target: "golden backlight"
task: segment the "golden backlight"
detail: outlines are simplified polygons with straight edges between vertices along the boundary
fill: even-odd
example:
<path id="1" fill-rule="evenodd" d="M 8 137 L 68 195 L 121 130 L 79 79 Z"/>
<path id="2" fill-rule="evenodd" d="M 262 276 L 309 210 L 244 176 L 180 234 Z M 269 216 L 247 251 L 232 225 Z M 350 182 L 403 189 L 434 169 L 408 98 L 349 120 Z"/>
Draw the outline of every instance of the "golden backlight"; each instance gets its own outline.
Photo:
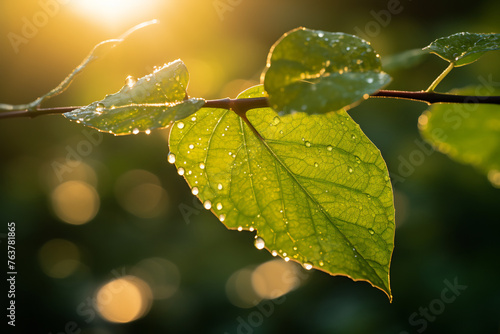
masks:
<path id="1" fill-rule="evenodd" d="M 154 15 L 156 8 L 159 3 L 157 0 L 73 0 L 70 4 L 73 6 L 74 10 L 83 15 L 97 19 L 104 24 L 110 23 L 114 25 L 117 21 L 128 22 L 139 15 L 146 14 Z"/>
<path id="2" fill-rule="evenodd" d="M 142 280 L 134 276 L 125 276 L 121 278 L 113 280 L 100 288 L 97 293 L 97 304 L 98 310 L 101 316 L 110 322 L 125 323 L 135 320 L 145 315 L 150 310 L 152 299 L 152 293 L 149 286 Z"/>

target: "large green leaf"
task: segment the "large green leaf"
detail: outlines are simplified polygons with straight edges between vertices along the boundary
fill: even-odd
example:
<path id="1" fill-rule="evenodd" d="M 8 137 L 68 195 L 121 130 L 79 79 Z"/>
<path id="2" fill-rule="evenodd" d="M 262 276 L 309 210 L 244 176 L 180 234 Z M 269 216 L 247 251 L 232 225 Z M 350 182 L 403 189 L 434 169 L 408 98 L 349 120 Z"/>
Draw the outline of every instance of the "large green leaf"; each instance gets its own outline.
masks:
<path id="1" fill-rule="evenodd" d="M 173 121 L 184 118 L 194 113 L 204 105 L 204 100 L 194 98 L 185 100 L 187 87 L 189 79 L 189 74 L 183 61 L 177 60 L 158 69 L 153 73 L 137 80 L 128 76 L 125 86 L 117 93 L 106 96 L 103 100 L 94 102 L 87 106 L 64 114 L 67 118 L 97 129 L 117 135 L 137 134 L 143 130 L 147 133 L 156 128 L 166 127 Z"/>
<path id="2" fill-rule="evenodd" d="M 269 95 L 270 102 L 273 109 L 287 113 L 302 111 L 309 113 L 324 113 L 340 109 L 366 98 L 390 82 L 390 76 L 382 71 L 379 57 L 368 43 L 359 37 L 343 33 L 334 33 L 298 28 L 287 33 L 273 46 L 268 57 L 267 68 L 263 75 L 263 80 L 265 89 Z"/>
<path id="3" fill-rule="evenodd" d="M 500 49 L 500 34 L 471 33 L 467 32 L 461 32 L 446 37 L 438 38 L 423 50 L 428 49 L 432 52 L 451 63 L 454 63 L 454 66 L 457 67 L 469 64 L 475 61 L 486 52 Z"/>
<path id="4" fill-rule="evenodd" d="M 435 104 L 425 111 L 419 119 L 419 127 L 424 138 L 440 151 L 448 155 L 453 159 L 460 162 L 473 165 L 488 175 L 491 182 L 496 186 L 500 186 L 500 106 L 485 104 Z M 500 89 L 491 87 L 481 87 L 477 86 L 454 90 L 450 93 L 466 95 L 500 95 Z M 480 96 L 476 99 L 481 100 Z"/>
<path id="5" fill-rule="evenodd" d="M 333 275 L 344 275 L 356 280 L 365 280 L 385 291 L 390 298 L 389 268 L 394 242 L 394 212 L 392 190 L 387 169 L 381 154 L 344 110 L 330 113 L 310 116 L 304 113 L 280 116 L 269 107 L 247 111 L 248 119 L 262 137 L 256 136 L 243 120 L 232 111 L 221 109 L 203 108 L 190 118 L 177 123 L 171 130 L 169 162 L 176 164 L 179 174 L 185 177 L 195 195 L 230 229 L 257 231 L 256 248 L 269 250 L 273 255 L 302 263 L 306 269 L 316 268 Z M 265 94 L 261 85 L 241 93 L 239 98 L 261 97 Z"/>

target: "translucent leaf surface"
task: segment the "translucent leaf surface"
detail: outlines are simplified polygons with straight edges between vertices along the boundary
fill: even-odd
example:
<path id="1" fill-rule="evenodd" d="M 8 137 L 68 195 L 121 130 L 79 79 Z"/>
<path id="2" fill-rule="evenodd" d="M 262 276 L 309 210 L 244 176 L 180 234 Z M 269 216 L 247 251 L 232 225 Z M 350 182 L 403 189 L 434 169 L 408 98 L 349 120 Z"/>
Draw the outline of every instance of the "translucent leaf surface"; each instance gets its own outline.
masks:
<path id="1" fill-rule="evenodd" d="M 500 49 L 500 34 L 494 34 L 474 33 L 462 32 L 437 39 L 424 49 L 428 49 L 450 63 L 454 63 L 456 67 L 469 64 L 475 61 L 486 52 Z"/>
<path id="2" fill-rule="evenodd" d="M 273 109 L 287 113 L 295 111 L 303 111 L 309 113 L 325 113 L 330 111 L 337 110 L 361 100 L 380 89 L 390 81 L 390 76 L 382 71 L 379 57 L 368 43 L 360 38 L 352 35 L 341 33 L 334 33 L 298 28 L 287 33 L 273 46 L 268 57 L 267 68 L 263 75 L 263 80 L 265 89 L 269 95 L 270 102 Z"/>
<path id="3" fill-rule="evenodd" d="M 179 174 L 183 175 L 206 209 L 210 209 L 229 229 L 256 231 L 256 248 L 265 248 L 274 255 L 301 263 L 307 269 L 316 268 L 333 275 L 344 275 L 356 280 L 365 280 L 384 291 L 390 296 L 389 271 L 394 235 L 394 212 L 392 190 L 387 169 L 380 153 L 345 111 L 310 116 L 303 112 L 279 117 L 272 108 L 251 109 L 246 115 L 263 138 L 256 136 L 240 117 L 230 110 L 203 108 L 190 118 L 176 123 L 171 132 L 169 161 L 176 164 Z M 241 93 L 239 98 L 258 97 L 265 96 L 261 85 Z"/>
<path id="4" fill-rule="evenodd" d="M 419 127 L 423 137 L 441 152 L 447 154 L 453 159 L 460 162 L 473 165 L 487 174 L 491 182 L 496 186 L 500 186 L 500 106 L 485 104 L 436 104 L 429 108 L 419 119 Z M 500 89 L 489 87 L 480 86 L 454 90 L 450 93 L 466 95 L 500 95 Z"/>
<path id="5" fill-rule="evenodd" d="M 136 134 L 142 131 L 148 132 L 156 128 L 166 127 L 173 121 L 187 117 L 195 112 L 205 104 L 203 99 L 192 99 L 184 100 L 189 79 L 189 74 L 183 62 L 177 60 L 158 69 L 153 73 L 137 80 L 128 76 L 125 86 L 117 93 L 106 96 L 103 100 L 95 102 L 85 107 L 64 114 L 67 118 L 97 129 L 117 135 Z"/>

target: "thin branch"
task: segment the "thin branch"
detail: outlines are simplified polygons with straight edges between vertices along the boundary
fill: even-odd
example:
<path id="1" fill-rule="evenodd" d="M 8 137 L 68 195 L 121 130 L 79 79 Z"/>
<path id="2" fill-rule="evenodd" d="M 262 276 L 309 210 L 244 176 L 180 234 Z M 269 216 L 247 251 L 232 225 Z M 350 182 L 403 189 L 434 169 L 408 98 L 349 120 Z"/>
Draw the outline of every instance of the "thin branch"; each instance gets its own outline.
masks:
<path id="1" fill-rule="evenodd" d="M 61 114 L 72 111 L 83 107 L 75 106 L 73 107 L 62 107 L 46 108 L 42 108 L 34 110 L 27 110 L 29 109 L 22 110 L 4 111 L 0 111 L 0 118 L 20 118 L 24 117 L 33 118 L 38 116 L 54 114 Z"/>
<path id="2" fill-rule="evenodd" d="M 371 95 L 370 98 L 386 98 L 411 100 L 425 103 L 429 105 L 435 103 L 449 103 L 472 104 L 495 104 L 500 105 L 500 96 L 477 96 L 459 95 L 421 91 L 407 91 L 382 90 Z M 256 98 L 236 99 L 228 99 L 207 100 L 203 108 L 210 108 L 233 109 L 238 115 L 242 115 L 251 109 L 269 107 L 269 100 L 265 97 L 260 97 Z M 63 114 L 83 107 L 74 106 L 74 107 L 41 108 L 36 110 L 17 110 L 0 112 L 0 119 L 5 118 L 16 118 L 27 117 L 32 118 L 43 115 L 56 114 Z"/>
<path id="3" fill-rule="evenodd" d="M 231 109 L 240 115 L 251 109 L 269 107 L 269 103 L 267 97 L 261 97 L 259 98 L 233 99 L 225 98 L 227 99 L 211 100 L 206 100 L 204 107 L 207 108 L 214 108 Z"/>
<path id="4" fill-rule="evenodd" d="M 370 97 L 379 98 L 383 98 L 406 99 L 425 103 L 429 105 L 435 103 L 448 103 L 471 104 L 496 104 L 500 105 L 500 96 L 480 96 L 458 95 L 452 94 L 421 91 L 406 91 L 384 90 L 380 90 L 380 91 L 371 95 Z"/>

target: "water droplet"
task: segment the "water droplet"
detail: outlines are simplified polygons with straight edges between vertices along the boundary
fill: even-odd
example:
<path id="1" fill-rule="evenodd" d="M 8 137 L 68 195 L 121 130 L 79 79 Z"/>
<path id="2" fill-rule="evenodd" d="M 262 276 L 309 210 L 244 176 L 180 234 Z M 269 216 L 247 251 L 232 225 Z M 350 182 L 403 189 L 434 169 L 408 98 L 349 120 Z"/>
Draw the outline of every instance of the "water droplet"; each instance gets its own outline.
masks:
<path id="1" fill-rule="evenodd" d="M 96 106 L 96 113 L 100 114 L 104 111 L 105 107 L 104 104 L 100 103 L 99 102 Z"/>
<path id="2" fill-rule="evenodd" d="M 372 82 L 373 84 L 374 79 L 372 78 L 368 78 L 367 77 L 366 82 L 371 84 Z"/>
<path id="3" fill-rule="evenodd" d="M 260 237 L 256 237 L 254 244 L 256 248 L 260 250 L 264 248 L 265 246 L 265 241 L 261 238 Z"/>
<path id="4" fill-rule="evenodd" d="M 243 229 L 243 228 L 244 227 L 240 226 L 236 229 L 241 232 Z"/>
<path id="5" fill-rule="evenodd" d="M 249 229 L 250 232 L 253 232 L 254 231 L 254 227 L 252 225 Z"/>
<path id="6" fill-rule="evenodd" d="M 320 259 L 319 264 L 320 266 L 324 266 L 324 262 L 321 260 Z"/>
<path id="7" fill-rule="evenodd" d="M 194 145 L 192 144 L 190 144 L 189 147 L 189 149 L 194 149 Z"/>
<path id="8" fill-rule="evenodd" d="M 271 255 L 275 257 L 279 254 L 278 253 L 276 250 L 272 250 L 271 254 L 273 254 Z"/>
<path id="9" fill-rule="evenodd" d="M 212 206 L 211 202 L 209 201 L 211 200 L 206 200 L 203 204 L 204 208 L 208 210 L 210 210 Z"/>
<path id="10" fill-rule="evenodd" d="M 216 208 L 217 206 L 217 210 L 222 210 L 223 206 L 221 203 L 217 203 Z"/>
<path id="11" fill-rule="evenodd" d="M 324 33 L 322 32 L 318 32 L 317 36 L 320 38 L 322 38 L 324 35 Z"/>
<path id="12" fill-rule="evenodd" d="M 371 235 L 375 235 L 373 234 L 375 233 L 373 229 L 370 229 L 368 230 Z"/>
<path id="13" fill-rule="evenodd" d="M 289 257 L 285 257 L 284 259 L 287 263 L 290 259 Z"/>
<path id="14" fill-rule="evenodd" d="M 327 146 L 327 151 L 332 151 L 333 149 L 334 148 L 330 145 Z"/>
<path id="15" fill-rule="evenodd" d="M 226 218 L 225 214 L 221 214 L 220 216 L 219 214 L 219 220 L 222 222 L 226 221 L 225 220 L 225 216 Z"/>
<path id="16" fill-rule="evenodd" d="M 184 124 L 183 122 L 177 122 L 177 126 L 179 129 L 183 129 L 185 125 Z"/>
<path id="17" fill-rule="evenodd" d="M 137 128 L 134 128 L 132 132 L 135 136 L 136 135 L 141 131 Z"/>
<path id="18" fill-rule="evenodd" d="M 275 118 L 274 116 L 273 123 L 271 124 L 275 125 L 278 125 L 280 123 L 280 119 L 277 115 Z"/>
<path id="19" fill-rule="evenodd" d="M 308 262 L 304 262 L 303 265 L 304 269 L 309 270 L 313 268 L 313 265 L 312 264 Z"/>
<path id="20" fill-rule="evenodd" d="M 199 166 L 200 169 L 205 169 L 205 164 L 204 163 L 200 163 Z"/>
<path id="21" fill-rule="evenodd" d="M 194 195 L 198 195 L 199 191 L 200 190 L 196 187 L 193 187 L 192 190 L 192 194 Z"/>
<path id="22" fill-rule="evenodd" d="M 223 189 L 223 185 L 219 183 L 218 186 L 218 190 L 222 190 Z"/>
<path id="23" fill-rule="evenodd" d="M 311 147 L 311 143 L 307 141 L 305 143 L 306 148 L 307 147 Z"/>
<path id="24" fill-rule="evenodd" d="M 191 119 L 191 121 L 195 122 L 197 119 L 194 115 Z"/>
<path id="25" fill-rule="evenodd" d="M 167 157 L 167 159 L 170 164 L 174 164 L 176 160 L 175 154 L 171 153 L 169 153 Z"/>
<path id="26" fill-rule="evenodd" d="M 182 176 L 182 174 L 183 176 L 185 172 L 184 168 L 180 167 L 182 168 L 179 168 L 177 172 L 178 172 L 178 174 Z"/>
<path id="27" fill-rule="evenodd" d="M 348 169 L 349 173 L 353 173 L 353 168 L 349 167 Z"/>
<path id="28" fill-rule="evenodd" d="M 148 129 L 145 131 L 146 135 L 148 135 L 152 132 L 150 131 L 152 130 Z"/>
<path id="29" fill-rule="evenodd" d="M 319 165 L 316 161 L 314 164 L 314 167 L 319 167 Z"/>
<path id="30" fill-rule="evenodd" d="M 126 85 L 130 88 L 131 88 L 136 84 L 137 80 L 136 78 L 132 76 L 128 76 L 125 80 Z"/>
<path id="31" fill-rule="evenodd" d="M 356 139 L 356 135 L 353 134 L 351 137 L 354 141 Z"/>

